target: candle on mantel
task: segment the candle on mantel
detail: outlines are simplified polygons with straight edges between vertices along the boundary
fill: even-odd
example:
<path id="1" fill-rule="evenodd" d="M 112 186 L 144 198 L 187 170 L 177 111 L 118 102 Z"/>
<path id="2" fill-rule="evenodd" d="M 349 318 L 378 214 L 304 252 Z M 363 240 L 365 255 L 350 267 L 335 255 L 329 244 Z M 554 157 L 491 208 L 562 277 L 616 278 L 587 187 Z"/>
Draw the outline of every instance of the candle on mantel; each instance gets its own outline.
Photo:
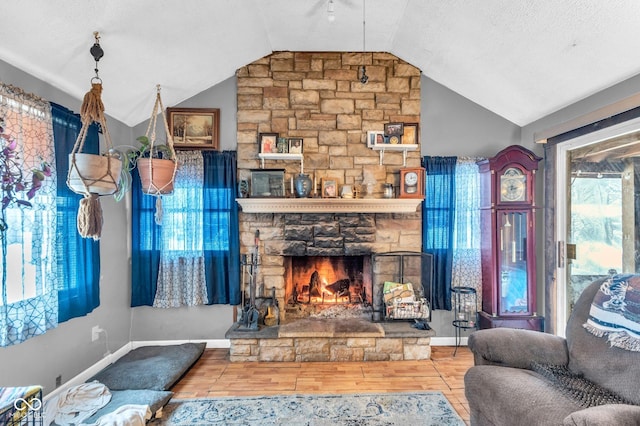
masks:
<path id="1" fill-rule="evenodd" d="M 317 196 L 317 182 L 315 174 L 314 173 L 313 190 L 314 197 Z"/>
<path id="2" fill-rule="evenodd" d="M 293 175 L 290 179 L 290 191 L 292 198 L 294 195 L 294 182 Z"/>

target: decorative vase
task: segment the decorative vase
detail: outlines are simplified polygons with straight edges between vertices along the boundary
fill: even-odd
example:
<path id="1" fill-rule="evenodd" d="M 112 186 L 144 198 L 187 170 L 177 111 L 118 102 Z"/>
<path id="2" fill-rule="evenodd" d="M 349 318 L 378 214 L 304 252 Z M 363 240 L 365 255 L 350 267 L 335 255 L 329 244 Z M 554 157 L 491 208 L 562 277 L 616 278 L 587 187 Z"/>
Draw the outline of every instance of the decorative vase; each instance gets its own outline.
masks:
<path id="1" fill-rule="evenodd" d="M 137 163 L 143 192 L 147 194 L 159 195 L 170 194 L 173 190 L 173 185 L 174 171 L 177 165 L 173 160 L 161 159 L 139 158 Z"/>
<path id="2" fill-rule="evenodd" d="M 294 182 L 295 190 L 295 194 L 297 198 L 305 198 L 309 197 L 310 193 L 311 193 L 313 184 L 312 181 L 307 174 L 301 174 L 303 173 L 297 175 Z"/>

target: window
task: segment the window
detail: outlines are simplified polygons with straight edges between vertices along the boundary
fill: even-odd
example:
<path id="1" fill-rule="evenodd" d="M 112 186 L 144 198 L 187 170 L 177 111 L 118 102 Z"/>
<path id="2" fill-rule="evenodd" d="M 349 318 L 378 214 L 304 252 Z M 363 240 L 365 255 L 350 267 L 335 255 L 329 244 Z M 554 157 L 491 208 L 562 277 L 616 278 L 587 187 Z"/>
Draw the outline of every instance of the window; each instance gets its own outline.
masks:
<path id="1" fill-rule="evenodd" d="M 451 286 L 465 286 L 474 287 L 480 294 L 481 286 L 479 191 L 479 177 L 476 159 L 468 159 L 453 157 L 435 157 L 425 156 L 423 162 L 426 172 L 426 198 L 423 204 L 423 252 L 432 254 L 434 258 L 434 309 L 451 310 Z"/>
<path id="2" fill-rule="evenodd" d="M 236 152 L 198 151 L 178 151 L 181 166 L 176 175 L 173 194 L 162 197 L 162 213 L 161 226 L 154 219 L 156 212 L 156 198 L 141 192 L 138 173 L 134 169 L 132 191 L 132 306 L 148 305 L 158 307 L 172 307 L 205 304 L 240 304 L 239 276 L 239 238 L 237 206 L 235 201 L 236 191 Z"/>
<path id="3" fill-rule="evenodd" d="M 1 210 L 6 227 L 0 248 L 2 281 L 2 294 L 0 298 L 0 346 L 13 345 L 40 334 L 57 325 L 57 289 L 55 235 L 56 211 L 56 177 L 54 172 L 42 182 L 41 187 L 30 201 L 32 208 L 13 202 Z M 32 170 L 40 168 L 43 160 L 55 168 L 51 115 L 49 104 L 12 86 L 0 85 L 0 116 L 4 122 L 4 135 L 1 141 L 3 149 L 10 139 L 16 142 L 16 153 L 24 175 L 29 176 Z M 26 196 L 18 191 L 18 196 L 26 200 Z"/>

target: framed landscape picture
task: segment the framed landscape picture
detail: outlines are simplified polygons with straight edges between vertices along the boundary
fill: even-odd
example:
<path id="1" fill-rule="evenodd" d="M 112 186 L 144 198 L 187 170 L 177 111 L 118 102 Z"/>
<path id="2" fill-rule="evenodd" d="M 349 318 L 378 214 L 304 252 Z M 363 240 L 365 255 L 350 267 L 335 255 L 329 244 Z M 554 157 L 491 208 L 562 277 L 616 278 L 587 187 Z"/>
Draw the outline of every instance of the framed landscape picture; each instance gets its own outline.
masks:
<path id="1" fill-rule="evenodd" d="M 185 148 L 192 149 L 198 149 L 219 150 L 219 132 L 220 110 L 213 108 L 167 108 L 167 119 L 174 146 L 177 149 Z"/>

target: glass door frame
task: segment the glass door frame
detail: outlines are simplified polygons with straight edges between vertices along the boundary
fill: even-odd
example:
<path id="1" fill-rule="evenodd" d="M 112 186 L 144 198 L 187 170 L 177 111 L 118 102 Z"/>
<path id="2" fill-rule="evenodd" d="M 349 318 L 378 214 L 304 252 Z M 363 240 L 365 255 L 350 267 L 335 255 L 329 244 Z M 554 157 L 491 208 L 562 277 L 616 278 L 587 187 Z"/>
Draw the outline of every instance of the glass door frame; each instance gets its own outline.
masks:
<path id="1" fill-rule="evenodd" d="M 567 300 L 567 272 L 566 247 L 568 224 L 567 203 L 571 177 L 570 173 L 569 152 L 575 149 L 624 135 L 640 131 L 640 117 L 609 127 L 564 141 L 556 145 L 555 174 L 555 199 L 553 204 L 555 208 L 554 223 L 555 233 L 554 237 L 556 252 L 554 267 L 555 289 L 553 283 L 546 282 L 546 293 L 553 292 L 546 300 L 553 300 L 555 295 L 555 306 L 553 307 L 555 319 L 552 332 L 559 336 L 565 337 L 565 330 L 569 315 Z M 550 198 L 546 197 L 547 203 Z"/>

